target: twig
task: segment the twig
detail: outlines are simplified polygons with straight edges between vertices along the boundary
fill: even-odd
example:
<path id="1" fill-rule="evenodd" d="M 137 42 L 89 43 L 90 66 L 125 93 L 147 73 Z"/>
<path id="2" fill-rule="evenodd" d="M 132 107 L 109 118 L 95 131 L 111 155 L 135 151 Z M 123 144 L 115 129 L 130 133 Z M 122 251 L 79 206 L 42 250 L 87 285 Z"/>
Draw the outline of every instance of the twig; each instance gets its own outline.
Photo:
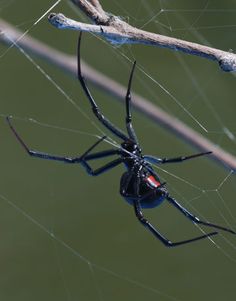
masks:
<path id="1" fill-rule="evenodd" d="M 102 36 L 113 44 L 142 44 L 163 47 L 176 51 L 181 51 L 186 53 L 203 57 L 218 62 L 223 71 L 236 71 L 236 54 L 194 43 L 178 39 L 141 30 L 134 27 L 125 22 L 118 17 L 107 13 L 103 10 L 98 0 L 71 0 L 74 4 L 80 8 L 95 25 L 78 22 L 66 17 L 62 14 L 51 13 L 48 18 L 50 23 L 56 27 L 62 29 L 67 29 L 91 32 Z"/>
<path id="2" fill-rule="evenodd" d="M 104 12 L 100 3 L 99 0 L 90 0 L 91 4 L 98 10 L 103 13 Z"/>
<path id="3" fill-rule="evenodd" d="M 159 125 L 164 127 L 189 144 L 202 151 L 213 151 L 213 154 L 208 158 L 212 158 L 216 160 L 222 165 L 234 171 L 236 170 L 236 158 L 192 129 L 179 120 L 168 114 L 144 98 L 134 93 L 132 93 L 134 101 L 133 102 L 133 106 L 149 118 Z M 18 45 L 27 51 L 42 58 L 52 64 L 67 72 L 75 77 L 77 76 L 76 58 L 65 54 L 46 45 L 28 36 L 24 36 L 24 38 L 20 38 L 23 33 L 4 21 L 0 20 L 0 41 L 6 43 L 4 44 L 12 45 L 12 41 L 17 41 Z M 116 99 L 124 103 L 124 96 L 126 93 L 126 88 L 120 84 L 102 74 L 83 62 L 82 63 L 83 73 L 87 80 L 114 97 L 111 99 Z"/>
<path id="4" fill-rule="evenodd" d="M 83 1 L 71 0 L 71 2 L 75 4 L 77 6 L 86 14 L 88 18 L 90 18 L 92 22 L 98 23 L 101 24 L 105 24 L 108 22 L 109 18 L 103 9 L 99 1 L 100 0 L 93 0 Z"/>

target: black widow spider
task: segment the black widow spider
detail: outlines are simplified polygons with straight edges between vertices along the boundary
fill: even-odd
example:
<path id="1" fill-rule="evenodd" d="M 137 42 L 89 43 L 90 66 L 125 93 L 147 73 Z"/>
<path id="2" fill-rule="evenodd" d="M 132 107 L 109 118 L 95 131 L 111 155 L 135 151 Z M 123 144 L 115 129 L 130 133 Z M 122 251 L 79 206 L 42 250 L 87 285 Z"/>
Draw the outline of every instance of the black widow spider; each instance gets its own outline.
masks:
<path id="1" fill-rule="evenodd" d="M 10 121 L 10 117 L 7 117 L 7 121 L 13 133 L 29 155 L 43 159 L 55 160 L 67 163 L 80 163 L 89 175 L 96 176 L 108 171 L 123 162 L 127 170 L 122 176 L 120 182 L 120 194 L 128 203 L 134 207 L 135 214 L 138 220 L 157 238 L 167 247 L 174 247 L 210 237 L 219 233 L 213 232 L 186 240 L 176 242 L 172 242 L 161 234 L 143 215 L 142 208 L 153 208 L 161 204 L 165 199 L 189 219 L 194 223 L 207 226 L 236 234 L 233 230 L 211 223 L 199 219 L 177 202 L 174 198 L 170 196 L 166 187 L 166 183 L 161 183 L 159 177 L 150 164 L 176 163 L 212 153 L 210 152 L 204 152 L 191 155 L 172 158 L 165 158 L 163 159 L 147 155 L 142 155 L 141 149 L 136 135 L 132 125 L 131 106 L 131 86 L 136 62 L 134 62 L 129 79 L 126 97 L 126 126 L 128 135 L 123 132 L 109 121 L 101 112 L 89 90 L 83 77 L 81 70 L 80 56 L 81 34 L 78 41 L 78 79 L 86 96 L 91 104 L 92 110 L 98 120 L 112 133 L 123 141 L 120 148 L 116 149 L 111 149 L 94 153 L 90 153 L 97 145 L 103 141 L 106 137 L 102 137 L 87 150 L 83 155 L 76 157 L 64 157 L 36 151 L 29 149 L 17 132 Z M 95 170 L 88 164 L 88 161 L 107 157 L 117 155 L 120 157 Z"/>

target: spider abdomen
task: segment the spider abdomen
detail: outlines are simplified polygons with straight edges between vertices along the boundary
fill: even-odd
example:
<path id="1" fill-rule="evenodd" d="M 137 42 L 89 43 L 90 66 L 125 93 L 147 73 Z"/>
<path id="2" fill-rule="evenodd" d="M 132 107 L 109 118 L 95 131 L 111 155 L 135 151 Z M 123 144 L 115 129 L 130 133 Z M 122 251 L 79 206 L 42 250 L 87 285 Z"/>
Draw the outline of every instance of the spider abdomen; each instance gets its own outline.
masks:
<path id="1" fill-rule="evenodd" d="M 166 187 L 162 184 L 152 175 L 148 175 L 144 177 L 140 178 L 135 174 L 133 174 L 128 171 L 123 174 L 121 178 L 120 185 L 120 193 L 129 204 L 132 205 L 134 204 L 134 201 L 139 200 L 140 204 L 142 208 L 153 208 L 161 204 L 162 202 L 168 194 Z M 137 190 L 137 181 L 139 182 L 138 191 Z"/>

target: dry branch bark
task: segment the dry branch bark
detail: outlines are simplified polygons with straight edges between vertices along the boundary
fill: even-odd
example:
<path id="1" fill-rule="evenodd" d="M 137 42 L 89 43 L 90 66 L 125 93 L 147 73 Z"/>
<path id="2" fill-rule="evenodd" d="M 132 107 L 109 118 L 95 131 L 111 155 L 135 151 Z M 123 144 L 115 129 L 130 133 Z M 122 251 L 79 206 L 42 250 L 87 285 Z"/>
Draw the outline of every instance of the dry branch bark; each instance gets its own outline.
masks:
<path id="1" fill-rule="evenodd" d="M 102 36 L 112 44 L 143 44 L 148 45 L 168 48 L 175 51 L 181 51 L 188 54 L 200 56 L 217 62 L 223 71 L 236 71 L 236 54 L 209 47 L 195 43 L 166 36 L 138 29 L 130 25 L 118 17 L 104 11 L 99 1 L 97 0 L 70 0 L 78 7 L 79 7 L 94 24 L 89 24 L 76 21 L 66 17 L 62 14 L 51 13 L 48 18 L 50 23 L 54 26 L 61 29 L 67 29 L 83 31 L 94 33 Z"/>

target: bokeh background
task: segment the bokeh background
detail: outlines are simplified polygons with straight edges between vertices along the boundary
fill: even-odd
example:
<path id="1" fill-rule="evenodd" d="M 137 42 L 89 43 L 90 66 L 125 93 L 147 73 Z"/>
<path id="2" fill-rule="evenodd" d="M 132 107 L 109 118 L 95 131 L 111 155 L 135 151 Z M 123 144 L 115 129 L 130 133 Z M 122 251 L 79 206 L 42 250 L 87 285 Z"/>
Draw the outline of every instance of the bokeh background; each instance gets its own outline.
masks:
<path id="1" fill-rule="evenodd" d="M 77 81 L 64 72 L 35 57 L 35 61 L 80 108 L 81 112 L 28 60 L 15 48 L 9 48 L 0 44 L 1 87 L 0 92 L 0 167 L 0 299 L 5 301 L 24 300 L 114 300 L 163 300 L 235 300 L 236 238 L 224 233 L 214 238 L 215 244 L 208 240 L 168 250 L 136 221 L 132 207 L 128 206 L 119 195 L 119 179 L 124 169 L 119 167 L 97 178 L 90 177 L 78 166 L 31 158 L 26 154 L 6 125 L 5 116 L 12 115 L 14 125 L 31 148 L 60 155 L 79 155 L 92 144 L 100 133 L 93 123 L 95 119 Z M 132 60 L 136 59 L 149 76 L 137 69 L 132 90 L 142 95 L 229 152 L 235 155 L 235 75 L 222 72 L 215 63 L 204 59 L 162 49 L 136 45 L 115 47 L 89 34 L 84 34 L 82 51 L 84 60 L 92 66 L 121 83 L 127 85 Z M 236 1 L 150 1 L 101 0 L 104 9 L 122 17 L 133 25 L 143 29 L 212 46 L 226 51 L 235 49 Z M 163 180 L 167 181 L 172 195 L 193 212 L 215 223 L 235 227 L 236 203 L 235 177 L 233 172 L 204 157 L 184 164 L 169 165 L 157 170 Z M 32 28 L 33 23 L 56 2 L 45 0 L 38 1 L 0 1 L 0 17 L 23 31 L 29 30 L 28 34 L 53 47 L 71 55 L 75 54 L 78 33 L 58 30 L 52 27 L 45 18 Z M 170 157 L 197 152 L 180 139 L 138 113 L 134 112 L 134 125 L 144 152 L 162 157 Z M 192 237 L 202 232 L 165 202 L 161 207 L 145 213 L 160 231 L 174 241 Z M 116 124 L 124 129 L 124 106 L 91 85 L 95 98 L 105 114 Z M 53 11 L 63 13 L 75 19 L 84 20 L 82 15 L 64 0 Z M 208 131 L 203 130 L 157 83 L 163 85 Z M 110 148 L 105 143 L 100 149 Z M 30 122 L 33 118 L 40 123 Z"/>

